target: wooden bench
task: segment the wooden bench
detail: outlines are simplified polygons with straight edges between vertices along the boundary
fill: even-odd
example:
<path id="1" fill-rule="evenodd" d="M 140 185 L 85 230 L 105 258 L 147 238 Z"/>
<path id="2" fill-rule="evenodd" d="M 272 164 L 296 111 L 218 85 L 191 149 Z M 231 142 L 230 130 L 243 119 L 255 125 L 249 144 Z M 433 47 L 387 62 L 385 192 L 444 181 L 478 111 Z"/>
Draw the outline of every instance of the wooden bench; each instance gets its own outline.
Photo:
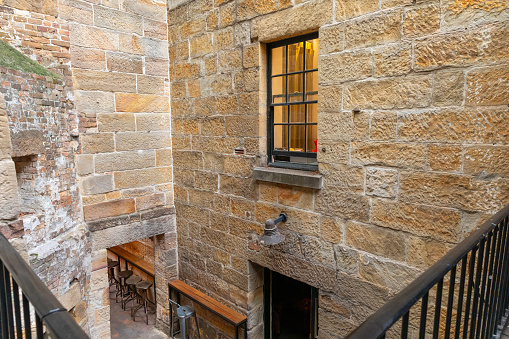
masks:
<path id="1" fill-rule="evenodd" d="M 169 283 L 169 295 L 171 299 L 172 291 L 177 292 L 177 301 L 180 305 L 180 294 L 184 295 L 188 298 L 192 300 L 215 314 L 234 326 L 235 328 L 235 338 L 238 339 L 239 335 L 239 328 L 244 326 L 244 338 L 247 338 L 247 317 L 222 304 L 216 300 L 198 290 L 179 280 L 174 280 Z M 170 318 L 171 320 L 172 308 L 170 304 Z"/>
<path id="2" fill-rule="evenodd" d="M 148 275 L 152 277 L 153 281 L 154 297 L 154 305 L 156 300 L 155 275 L 155 270 L 154 265 L 148 262 L 142 258 L 138 257 L 130 252 L 119 246 L 114 246 L 116 247 L 108 248 L 108 251 L 118 256 L 117 257 L 120 264 L 120 258 L 124 259 L 125 265 L 125 269 L 129 269 L 127 263 L 128 263 L 142 271 Z"/>

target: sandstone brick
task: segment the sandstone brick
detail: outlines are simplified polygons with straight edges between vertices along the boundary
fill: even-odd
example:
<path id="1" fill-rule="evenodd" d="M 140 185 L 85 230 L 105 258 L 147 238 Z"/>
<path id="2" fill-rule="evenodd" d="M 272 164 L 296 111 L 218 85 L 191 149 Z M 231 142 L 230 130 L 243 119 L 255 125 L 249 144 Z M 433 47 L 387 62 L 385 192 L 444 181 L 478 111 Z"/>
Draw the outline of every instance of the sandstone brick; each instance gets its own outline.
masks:
<path id="1" fill-rule="evenodd" d="M 82 154 L 77 157 L 77 173 L 80 175 L 86 175 L 94 173 L 94 159 L 93 155 L 86 154 Z"/>
<path id="2" fill-rule="evenodd" d="M 86 134 L 81 136 L 81 140 L 83 149 L 83 153 L 87 154 L 94 153 L 102 153 L 115 152 L 114 137 L 113 133 L 95 133 L 93 134 Z"/>
<path id="3" fill-rule="evenodd" d="M 138 169 L 155 166 L 155 151 L 133 151 L 131 152 L 122 152 L 110 154 L 98 154 L 95 158 L 95 169 L 96 173 Z"/>
<path id="4" fill-rule="evenodd" d="M 346 245 L 356 248 L 363 251 L 388 258 L 397 260 L 405 257 L 405 236 L 402 232 L 397 232 L 382 228 L 354 222 L 347 222 L 346 227 L 346 235 L 345 237 Z"/>
<path id="5" fill-rule="evenodd" d="M 224 158 L 224 173 L 231 174 L 246 177 L 250 177 L 252 173 L 253 167 L 253 160 L 254 159 L 240 156 L 228 156 Z"/>
<path id="6" fill-rule="evenodd" d="M 83 1 L 69 0 L 60 0 L 58 6 L 58 10 L 60 18 L 65 20 L 72 21 L 88 25 L 93 25 L 94 17 L 92 9 L 92 5 L 88 3 Z"/>
<path id="7" fill-rule="evenodd" d="M 0 218 L 6 220 L 13 219 L 17 218 L 19 213 L 21 212 L 20 207 L 20 201 L 19 197 L 17 180 L 16 175 L 16 170 L 13 161 L 9 159 L 0 161 L 0 184 L 2 188 L 2 194 L 0 194 Z"/>
<path id="8" fill-rule="evenodd" d="M 158 193 L 160 194 L 157 194 L 146 196 L 137 197 L 135 200 L 136 200 L 136 210 L 139 211 L 153 208 L 166 205 L 165 204 L 165 195 L 162 193 Z"/>
<path id="9" fill-rule="evenodd" d="M 330 267 L 336 269 L 336 265 L 335 258 L 334 249 L 332 244 L 324 241 L 316 237 L 306 236 L 300 237 L 302 249 L 302 253 L 305 259 L 325 267 Z"/>
<path id="10" fill-rule="evenodd" d="M 242 0 L 238 2 L 238 7 L 237 12 L 239 21 L 244 21 L 242 20 L 250 19 L 256 16 L 273 12 L 277 10 L 277 4 L 275 0 L 262 1 L 248 0 Z"/>
<path id="11" fill-rule="evenodd" d="M 440 242 L 436 240 L 432 239 L 428 239 L 417 237 L 410 236 L 408 240 L 408 248 L 407 261 L 410 265 L 421 268 L 425 269 L 431 266 L 448 252 L 452 246 L 446 243 Z"/>
<path id="12" fill-rule="evenodd" d="M 411 268 L 407 266 L 388 261 L 379 260 L 374 257 L 362 254 L 359 267 L 359 273 L 362 278 L 376 285 L 389 288 L 398 291 L 405 287 L 415 279 L 422 271 Z"/>
<path id="13" fill-rule="evenodd" d="M 234 236 L 205 227 L 202 227 L 201 231 L 201 236 L 204 242 L 204 243 L 213 245 L 213 246 L 218 248 L 224 250 L 229 253 L 235 253 L 235 246 L 236 248 Z"/>
<path id="14" fill-rule="evenodd" d="M 219 8 L 219 27 L 224 27 L 229 26 L 235 23 L 237 19 L 237 14 L 238 12 L 237 7 L 235 3 L 229 3 Z"/>
<path id="15" fill-rule="evenodd" d="M 152 95 L 136 94 L 119 93 L 115 93 L 116 110 L 119 112 L 134 112 L 167 113 L 169 112 L 169 101 L 168 97 Z"/>
<path id="16" fill-rule="evenodd" d="M 319 60 L 320 65 L 319 74 L 319 84 L 335 83 L 339 83 L 351 80 L 357 80 L 366 78 L 372 76 L 371 65 L 371 55 L 370 51 L 361 51 L 359 52 L 342 52 L 342 53 L 325 56 L 321 56 Z"/>
<path id="17" fill-rule="evenodd" d="M 106 132 L 129 131 L 135 131 L 135 118 L 134 114 L 128 113 L 101 113 L 97 115 L 98 126 L 100 132 Z"/>
<path id="18" fill-rule="evenodd" d="M 134 33 L 139 35 L 143 35 L 143 22 L 141 16 L 128 13 L 121 11 L 113 10 L 105 7 L 97 6 L 94 9 L 94 22 L 95 26 L 102 27 L 118 31 L 129 33 Z"/>
<path id="19" fill-rule="evenodd" d="M 410 44 L 392 44 L 379 47 L 374 50 L 374 58 L 375 76 L 378 77 L 397 76 L 406 74 L 410 72 L 412 65 L 412 49 Z"/>
<path id="20" fill-rule="evenodd" d="M 220 186 L 219 184 L 220 193 L 234 195 L 242 197 L 249 199 L 256 199 L 257 193 L 255 189 L 255 184 L 252 179 L 244 178 L 240 178 L 224 175 L 220 175 Z"/>
<path id="21" fill-rule="evenodd" d="M 226 28 L 219 31 L 214 32 L 214 47 L 216 52 L 219 51 L 230 48 L 234 46 L 234 40 L 233 29 L 231 28 Z"/>
<path id="22" fill-rule="evenodd" d="M 119 51 L 128 53 L 141 55 L 152 58 L 158 58 L 167 59 L 169 54 L 168 50 L 168 46 L 166 41 L 162 40 L 139 36 L 130 34 L 124 34 L 120 33 L 119 36 Z"/>
<path id="23" fill-rule="evenodd" d="M 235 50 L 224 51 L 218 53 L 218 72 L 224 72 L 241 69 L 242 67 L 242 51 L 239 49 L 233 49 Z"/>
<path id="24" fill-rule="evenodd" d="M 206 29 L 206 21 L 201 18 L 197 19 L 191 20 L 189 20 L 184 23 L 180 26 L 179 27 L 179 33 L 181 40 L 183 40 L 187 39 L 192 36 L 205 31 Z"/>
<path id="25" fill-rule="evenodd" d="M 474 64 L 478 62 L 485 62 L 507 60 L 509 57 L 509 42 L 505 38 L 508 33 L 508 27 L 503 25 L 485 25 L 473 30 L 467 30 L 460 33 L 456 32 L 431 36 L 418 41 L 415 46 L 414 57 L 415 63 L 414 70 L 428 70 L 446 66 L 466 66 Z"/>
<path id="26" fill-rule="evenodd" d="M 441 239 L 447 241 L 455 241 L 459 230 L 459 224 L 461 217 L 459 212 L 447 209 L 419 205 L 415 205 L 379 200 L 373 200 L 372 215 L 371 222 L 375 224 L 397 230 L 411 233 L 416 235 Z M 426 219 L 426 223 L 421 221 Z"/>
<path id="27" fill-rule="evenodd" d="M 257 103 L 258 103 L 260 99 L 259 97 L 260 93 L 256 89 L 252 92 L 238 94 L 238 114 L 247 115 L 256 115 L 260 114 L 260 109 Z M 223 109 L 232 109 L 231 114 L 236 114 L 235 107 L 235 98 L 228 102 L 230 103 L 225 102 L 221 103 L 218 100 L 217 107 L 218 113 Z M 254 89 L 255 85 L 254 83 L 258 78 L 258 73 L 255 78 L 257 79 L 251 78 L 251 85 L 250 89 Z M 249 73 L 253 74 L 254 72 L 250 70 Z M 231 102 L 231 106 L 227 107 L 226 105 L 230 104 Z"/>
<path id="28" fill-rule="evenodd" d="M 214 74 L 217 72 L 217 55 L 215 54 L 211 55 L 209 55 L 204 58 L 205 60 L 205 75 L 209 75 Z"/>
<path id="29" fill-rule="evenodd" d="M 232 136 L 236 136 L 247 137 L 251 136 L 253 137 L 257 137 L 259 133 L 259 116 L 232 116 L 230 117 L 226 117 L 226 131 L 227 135 Z"/>
<path id="30" fill-rule="evenodd" d="M 136 125 L 137 131 L 156 131 L 163 130 L 170 131 L 171 127 L 171 119 L 170 114 L 152 113 L 144 113 L 142 114 L 136 114 Z"/>
<path id="31" fill-rule="evenodd" d="M 242 61 L 245 68 L 255 67 L 259 66 L 260 61 L 259 60 L 260 57 L 259 52 L 260 48 L 259 44 L 251 44 L 253 45 L 243 46 L 243 56 Z"/>
<path id="32" fill-rule="evenodd" d="M 95 48 L 105 50 L 110 50 L 114 51 L 118 50 L 119 45 L 118 40 L 118 34 L 104 29 L 98 28 L 77 24 L 70 24 L 70 39 L 74 45 L 85 47 Z"/>
<path id="33" fill-rule="evenodd" d="M 203 168 L 203 157 L 201 152 L 189 151 L 175 151 L 173 155 L 174 166 L 178 168 L 184 168 L 199 169 Z"/>
<path id="34" fill-rule="evenodd" d="M 371 118 L 370 139 L 373 140 L 384 140 L 384 141 L 396 139 L 397 114 L 393 112 L 388 111 L 386 112 L 377 112 L 372 114 Z"/>
<path id="35" fill-rule="evenodd" d="M 496 174 L 508 177 L 509 175 L 509 147 L 498 147 L 487 146 L 483 147 L 478 147 L 466 148 L 463 172 L 474 175 L 491 175 Z"/>
<path id="36" fill-rule="evenodd" d="M 111 217 L 126 214 L 133 213 L 135 210 L 135 203 L 134 199 L 122 199 L 124 200 L 119 200 L 91 205 L 85 206 L 83 207 L 84 213 L 84 217 L 86 221 L 91 221 Z"/>
<path id="37" fill-rule="evenodd" d="M 154 20 L 163 21 L 167 21 L 167 16 L 166 3 L 153 1 L 148 2 L 143 0 L 132 0 L 121 2 L 120 9 L 128 12 L 138 14 L 143 12 L 143 16 Z"/>
<path id="38" fill-rule="evenodd" d="M 115 188 L 119 189 L 141 187 L 160 184 L 170 182 L 172 181 L 172 167 L 160 167 L 156 168 L 133 170 L 121 172 L 115 172 L 114 175 Z"/>
<path id="39" fill-rule="evenodd" d="M 213 31 L 218 29 L 219 25 L 219 10 L 217 9 L 214 10 L 209 12 L 206 17 L 206 27 L 207 31 Z"/>
<path id="40" fill-rule="evenodd" d="M 122 197 L 123 198 L 133 198 L 141 196 L 150 195 L 154 194 L 154 189 L 153 185 L 148 187 L 137 188 L 131 189 L 125 189 L 121 191 Z"/>
<path id="41" fill-rule="evenodd" d="M 349 142 L 335 141 L 330 141 L 318 140 L 318 149 L 317 158 L 320 164 L 321 163 L 347 164 L 349 161 L 350 153 L 350 146 Z M 325 149 L 325 152 L 322 150 Z"/>
<path id="42" fill-rule="evenodd" d="M 381 165 L 401 167 L 423 168 L 425 164 L 426 150 L 425 146 L 397 143 L 371 143 L 357 142 L 352 144 L 352 149 L 351 160 L 353 164 L 374 165 Z"/>
<path id="43" fill-rule="evenodd" d="M 198 57 L 212 52 L 213 48 L 212 49 L 213 42 L 212 40 L 213 36 L 211 33 L 207 33 L 193 38 L 190 41 L 190 49 L 191 57 Z"/>
<path id="44" fill-rule="evenodd" d="M 244 219 L 254 219 L 255 211 L 255 202 L 246 199 L 238 198 L 231 198 L 231 210 L 233 215 Z M 238 236 L 246 237 L 246 232 L 253 230 L 257 231 L 259 228 L 258 224 L 251 224 L 243 220 L 239 220 L 234 218 L 230 218 L 231 233 Z M 240 232 L 241 229 L 244 229 L 244 231 Z M 239 224 L 244 224 L 240 227 Z"/>
<path id="45" fill-rule="evenodd" d="M 397 180 L 398 178 L 397 171 L 393 170 L 386 169 L 372 168 L 366 168 L 366 194 L 380 197 L 389 198 L 396 198 Z"/>
<path id="46" fill-rule="evenodd" d="M 421 7 L 415 8 L 405 11 L 403 25 L 403 34 L 407 37 L 418 37 L 432 34 L 440 29 L 440 11 L 439 4 L 430 4 Z"/>
<path id="47" fill-rule="evenodd" d="M 320 191 L 316 196 L 315 206 L 316 211 L 327 215 L 336 216 L 340 218 L 357 220 L 363 222 L 367 222 L 369 218 L 369 198 L 365 196 L 356 193 L 346 192 L 342 189 L 337 189 L 331 186 L 329 189 Z"/>
<path id="48" fill-rule="evenodd" d="M 107 69 L 112 72 L 135 73 L 139 74 L 143 73 L 143 62 L 142 57 L 123 53 L 117 53 L 109 52 L 106 54 L 107 60 Z"/>
<path id="49" fill-rule="evenodd" d="M 428 160 L 431 170 L 436 171 L 441 171 L 445 172 L 449 171 L 459 171 L 461 167 L 462 161 L 462 148 L 457 146 L 452 146 L 430 145 L 428 149 Z"/>
<path id="50" fill-rule="evenodd" d="M 183 119 L 182 121 L 184 134 L 189 135 L 196 135 L 200 134 L 200 119 L 194 118 L 189 118 L 187 119 Z"/>
<path id="51" fill-rule="evenodd" d="M 163 77 L 156 77 L 152 76 L 138 75 L 137 78 L 137 87 L 138 93 L 142 94 L 146 94 L 163 95 L 164 93 L 164 89 L 165 85 Z"/>
<path id="52" fill-rule="evenodd" d="M 466 104 L 475 105 L 507 105 L 509 102 L 509 68 L 506 66 L 498 66 L 498 67 L 475 69 L 467 74 L 467 83 Z"/>
<path id="53" fill-rule="evenodd" d="M 145 74 L 149 75 L 158 76 L 168 77 L 169 63 L 167 59 L 153 58 L 145 57 Z"/>
<path id="54" fill-rule="evenodd" d="M 217 173 L 213 173 L 200 171 L 196 171 L 195 174 L 195 187 L 198 188 L 207 190 L 214 191 L 214 192 L 218 190 L 218 175 Z"/>
<path id="55" fill-rule="evenodd" d="M 417 114 L 404 115 L 399 117 L 398 136 L 399 139 L 409 141 L 413 140 L 456 143 L 456 142 L 477 143 L 507 143 L 509 132 L 505 125 L 509 116 L 509 110 L 504 108 L 500 109 L 478 109 L 468 108 L 466 109 L 447 109 L 427 111 Z"/>
<path id="56" fill-rule="evenodd" d="M 168 26 L 166 22 L 162 21 L 157 21 L 144 18 L 143 23 L 143 32 L 145 36 L 149 37 L 163 40 L 167 40 L 168 36 Z"/>
<path id="57" fill-rule="evenodd" d="M 174 80 L 179 80 L 191 78 L 196 78 L 200 73 L 200 67 L 198 64 L 194 63 L 179 63 L 174 65 Z"/>
<path id="58" fill-rule="evenodd" d="M 322 140 L 346 141 L 350 141 L 352 139 L 354 131 L 353 117 L 351 112 L 341 112 L 339 113 L 318 113 L 318 135 L 320 135 Z"/>
<path id="59" fill-rule="evenodd" d="M 313 211 L 314 209 L 314 193 L 312 189 L 301 188 L 283 185 L 278 186 L 278 203 L 287 206 Z"/>
<path id="60" fill-rule="evenodd" d="M 342 86 L 325 86 L 319 85 L 319 89 L 318 112 L 337 112 L 341 110 L 343 89 Z"/>
<path id="61" fill-rule="evenodd" d="M 321 55 L 343 51 L 345 43 L 344 38 L 344 24 L 335 24 L 337 25 L 322 27 L 319 31 L 319 54 Z"/>
<path id="62" fill-rule="evenodd" d="M 408 173 L 405 172 L 400 174 L 400 184 L 399 197 L 401 201 L 410 202 L 417 202 L 425 204 L 456 208 L 473 211 L 491 211 L 499 209 L 509 196 L 509 182 L 506 180 L 501 180 L 487 181 L 465 176 L 448 174 Z"/>
<path id="63" fill-rule="evenodd" d="M 283 36 L 292 36 L 313 31 L 326 24 L 332 22 L 333 12 L 333 4 L 331 0 L 314 0 L 305 3 L 301 6 L 289 8 L 275 13 L 270 16 L 262 16 L 255 19 L 252 23 L 252 30 L 251 32 L 252 38 L 258 38 L 259 41 L 268 41 L 275 40 Z M 287 23 L 282 27 L 280 22 Z"/>
<path id="64" fill-rule="evenodd" d="M 343 220 L 336 218 L 325 216 L 322 215 L 320 219 L 320 234 L 321 238 L 334 244 L 338 244 L 343 242 L 345 224 Z"/>
<path id="65" fill-rule="evenodd" d="M 334 190 L 341 190 L 353 193 L 364 193 L 364 171 L 362 167 L 349 166 L 338 164 L 321 164 L 320 172 L 325 178 L 329 178 L 324 183 L 324 189 L 332 188 Z"/>
<path id="66" fill-rule="evenodd" d="M 132 92 L 136 92 L 136 76 L 131 74 L 116 73 L 95 71 L 88 70 L 74 69 L 73 72 L 73 84 L 75 90 L 96 91 L 111 91 Z"/>
<path id="67" fill-rule="evenodd" d="M 137 150 L 144 149 L 154 149 L 171 147 L 171 137 L 169 132 L 158 131 L 156 132 L 147 133 L 141 132 L 133 132 L 117 133 L 115 136 L 116 146 L 116 150 L 119 151 Z"/>
<path id="68" fill-rule="evenodd" d="M 463 72 L 459 71 L 442 71 L 434 73 L 433 104 L 436 106 L 450 106 L 454 105 L 458 106 L 462 105 L 464 98 L 465 76 Z"/>
<path id="69" fill-rule="evenodd" d="M 200 82 L 200 80 L 188 80 L 186 81 L 187 85 L 187 92 L 189 97 L 200 97 L 201 93 Z"/>
<path id="70" fill-rule="evenodd" d="M 487 23 L 488 22 L 507 22 L 509 15 L 505 4 L 503 0 L 497 0 L 488 2 L 479 0 L 468 1 L 458 0 L 447 0 L 441 2 L 442 8 L 442 25 L 445 30 L 449 30 Z"/>
<path id="71" fill-rule="evenodd" d="M 82 190 L 85 195 L 92 195 L 110 192 L 113 190 L 113 176 L 110 174 L 103 175 L 91 176 L 82 179 Z"/>
<path id="72" fill-rule="evenodd" d="M 391 12 L 385 12 L 349 22 L 345 27 L 345 46 L 347 49 L 361 47 L 365 47 L 384 44 L 400 40 L 401 36 L 401 14 L 398 10 Z"/>
<path id="73" fill-rule="evenodd" d="M 94 114 L 104 112 L 115 112 L 114 101 L 114 97 L 113 93 L 104 92 L 86 91 L 74 91 L 76 108 L 78 112 L 85 113 L 90 113 Z"/>
<path id="74" fill-rule="evenodd" d="M 342 21 L 350 18 L 377 11 L 379 7 L 379 3 L 375 0 L 361 1 L 349 0 L 336 2 L 336 21 Z"/>
<path id="75" fill-rule="evenodd" d="M 53 1 L 49 0 L 36 1 L 28 0 L 3 0 L 3 5 L 22 10 L 44 14 L 50 15 L 55 17 L 58 16 L 58 4 Z"/>
<path id="76" fill-rule="evenodd" d="M 106 61 L 105 56 L 105 52 L 100 50 L 87 48 L 83 48 L 78 46 L 73 46 L 71 53 L 71 63 L 73 67 L 78 68 L 82 68 L 98 70 L 105 70 Z"/>
<path id="77" fill-rule="evenodd" d="M 414 76 L 410 77 L 385 79 L 381 80 L 372 80 L 345 85 L 344 92 L 344 109 L 364 108 L 369 109 L 383 109 L 410 108 L 427 107 L 431 102 L 431 79 L 427 76 Z"/>

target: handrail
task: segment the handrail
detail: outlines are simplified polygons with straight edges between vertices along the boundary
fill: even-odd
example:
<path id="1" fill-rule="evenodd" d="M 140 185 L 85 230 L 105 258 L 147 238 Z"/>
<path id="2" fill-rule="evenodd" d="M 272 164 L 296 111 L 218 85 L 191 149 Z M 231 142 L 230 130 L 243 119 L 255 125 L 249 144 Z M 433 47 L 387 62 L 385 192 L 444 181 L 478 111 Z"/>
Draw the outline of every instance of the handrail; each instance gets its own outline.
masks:
<path id="1" fill-rule="evenodd" d="M 43 321 L 51 333 L 52 338 L 61 339 L 68 338 L 79 339 L 89 338 L 67 311 L 61 312 L 64 309 L 62 305 L 11 245 L 7 239 L 0 232 L 0 273 L 3 279 L 0 278 L 0 299 L 6 298 L 9 301 L 11 297 L 10 285 L 5 278 L 9 278 L 9 272 L 14 281 L 21 289 L 25 298 L 32 304 L 38 318 L 36 321 Z M 2 330 L 5 330 L 6 324 L 2 322 Z M 5 311 L 2 304 L 2 309 L 0 309 L 0 314 Z M 7 319 L 7 315 L 5 314 L 1 317 Z M 6 286 L 9 286 L 9 291 L 5 290 Z M 12 304 L 8 306 L 10 306 L 12 311 Z"/>
<path id="2" fill-rule="evenodd" d="M 385 304 L 345 338 L 350 339 L 383 338 L 385 334 L 400 318 L 406 314 L 417 301 L 426 296 L 432 287 L 443 281 L 444 276 L 448 273 L 473 250 L 477 250 L 481 242 L 486 240 L 487 235 L 499 226 L 505 226 L 507 233 L 507 223 L 502 225 L 509 215 L 509 204 L 497 213 L 429 268 L 405 288 Z M 508 249 L 501 259 L 498 255 L 499 260 L 507 261 L 507 255 Z M 479 261 L 483 261 L 481 255 Z M 507 247 L 507 242 L 503 246 Z M 471 260 L 476 260 L 474 256 Z M 472 271 L 474 265 L 472 262 Z"/>

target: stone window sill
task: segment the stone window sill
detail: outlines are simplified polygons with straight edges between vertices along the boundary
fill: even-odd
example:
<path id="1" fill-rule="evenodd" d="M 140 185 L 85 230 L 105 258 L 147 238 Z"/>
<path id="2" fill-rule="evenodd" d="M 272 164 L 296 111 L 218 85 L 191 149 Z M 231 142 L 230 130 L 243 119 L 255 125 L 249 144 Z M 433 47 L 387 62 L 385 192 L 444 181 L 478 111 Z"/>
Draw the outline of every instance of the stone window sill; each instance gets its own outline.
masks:
<path id="1" fill-rule="evenodd" d="M 323 185 L 323 178 L 321 174 L 308 171 L 290 169 L 270 167 L 256 167 L 253 171 L 253 178 L 256 180 L 268 182 L 279 183 L 294 186 L 304 187 L 316 189 L 321 189 Z"/>

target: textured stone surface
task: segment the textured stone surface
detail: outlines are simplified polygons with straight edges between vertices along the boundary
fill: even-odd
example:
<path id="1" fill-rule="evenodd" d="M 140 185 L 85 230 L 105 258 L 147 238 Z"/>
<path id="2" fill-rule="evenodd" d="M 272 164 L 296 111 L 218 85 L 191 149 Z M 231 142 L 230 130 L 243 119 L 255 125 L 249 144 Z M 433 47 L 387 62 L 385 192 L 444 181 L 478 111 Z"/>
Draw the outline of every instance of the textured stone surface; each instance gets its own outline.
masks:
<path id="1" fill-rule="evenodd" d="M 409 73 L 411 69 L 412 55 L 411 46 L 404 44 L 392 44 L 378 47 L 374 50 L 374 59 L 375 77 L 381 77 L 403 75 Z"/>
<path id="2" fill-rule="evenodd" d="M 434 33 L 440 29 L 440 9 L 439 4 L 430 4 L 405 11 L 403 25 L 403 34 L 407 37 L 417 37 L 429 35 Z"/>
<path id="3" fill-rule="evenodd" d="M 33 130 L 26 131 L 22 131 L 15 133 L 11 133 L 12 156 L 16 157 L 20 157 L 24 156 L 41 154 L 45 152 L 44 141 L 44 136 L 41 131 Z"/>
<path id="4" fill-rule="evenodd" d="M 365 47 L 398 41 L 401 36 L 401 14 L 398 10 L 393 12 L 385 12 L 380 15 L 373 15 L 353 21 L 347 24 L 345 28 L 345 45 L 347 49 L 361 47 Z"/>
<path id="5" fill-rule="evenodd" d="M 115 188 L 118 189 L 140 187 L 159 184 L 171 182 L 172 180 L 172 167 L 162 167 L 160 168 L 153 168 L 134 170 L 119 172 L 115 172 L 114 175 Z"/>
<path id="6" fill-rule="evenodd" d="M 370 77 L 372 73 L 371 68 L 371 54 L 367 51 L 353 53 L 351 52 L 345 52 L 324 57 L 321 57 L 319 61 L 320 65 L 319 72 L 319 84 L 335 83 L 339 83 L 351 80 L 356 80 Z"/>
<path id="7" fill-rule="evenodd" d="M 385 79 L 376 81 L 372 80 L 363 82 L 358 82 L 346 85 L 344 91 L 344 109 L 351 109 L 355 108 L 378 109 L 415 108 L 429 106 L 431 99 L 431 79 L 427 76 L 414 76 L 416 77 L 395 78 Z"/>
<path id="8" fill-rule="evenodd" d="M 374 0 L 361 1 L 349 0 L 341 1 L 336 3 L 336 20 L 340 21 L 372 12 L 377 11 L 379 7 L 378 1 Z"/>
<path id="9" fill-rule="evenodd" d="M 486 68 L 473 70 L 467 74 L 467 82 L 466 103 L 470 105 L 476 105 L 480 106 L 489 105 L 501 105 L 509 103 L 509 69 L 505 65 L 500 67 Z"/>
<path id="10" fill-rule="evenodd" d="M 16 175 L 15 167 L 12 160 L 2 160 L 0 163 L 0 184 L 2 188 L 2 193 L 0 196 L 0 219 L 13 219 L 17 217 L 20 210 L 20 205 Z"/>
<path id="11" fill-rule="evenodd" d="M 389 198 L 396 198 L 397 179 L 398 179 L 397 171 L 393 170 L 386 169 L 372 168 L 366 168 L 366 194 L 380 197 Z"/>
<path id="12" fill-rule="evenodd" d="M 404 242 L 404 235 L 400 233 L 386 229 L 377 227 L 371 227 L 364 225 L 351 222 L 348 222 L 346 226 L 346 233 L 345 237 L 346 241 L 346 245 L 370 253 L 393 259 L 398 259 L 404 257 L 405 249 Z"/>
<path id="13" fill-rule="evenodd" d="M 82 185 L 83 193 L 86 195 L 91 195 L 109 192 L 113 190 L 113 177 L 110 173 L 106 175 L 90 176 L 83 179 L 81 185 Z"/>
<path id="14" fill-rule="evenodd" d="M 423 168 L 425 163 L 426 150 L 424 146 L 420 145 L 416 145 L 392 143 L 373 143 L 357 142 L 352 144 L 352 163 L 357 164 L 381 165 L 416 168 Z"/>

